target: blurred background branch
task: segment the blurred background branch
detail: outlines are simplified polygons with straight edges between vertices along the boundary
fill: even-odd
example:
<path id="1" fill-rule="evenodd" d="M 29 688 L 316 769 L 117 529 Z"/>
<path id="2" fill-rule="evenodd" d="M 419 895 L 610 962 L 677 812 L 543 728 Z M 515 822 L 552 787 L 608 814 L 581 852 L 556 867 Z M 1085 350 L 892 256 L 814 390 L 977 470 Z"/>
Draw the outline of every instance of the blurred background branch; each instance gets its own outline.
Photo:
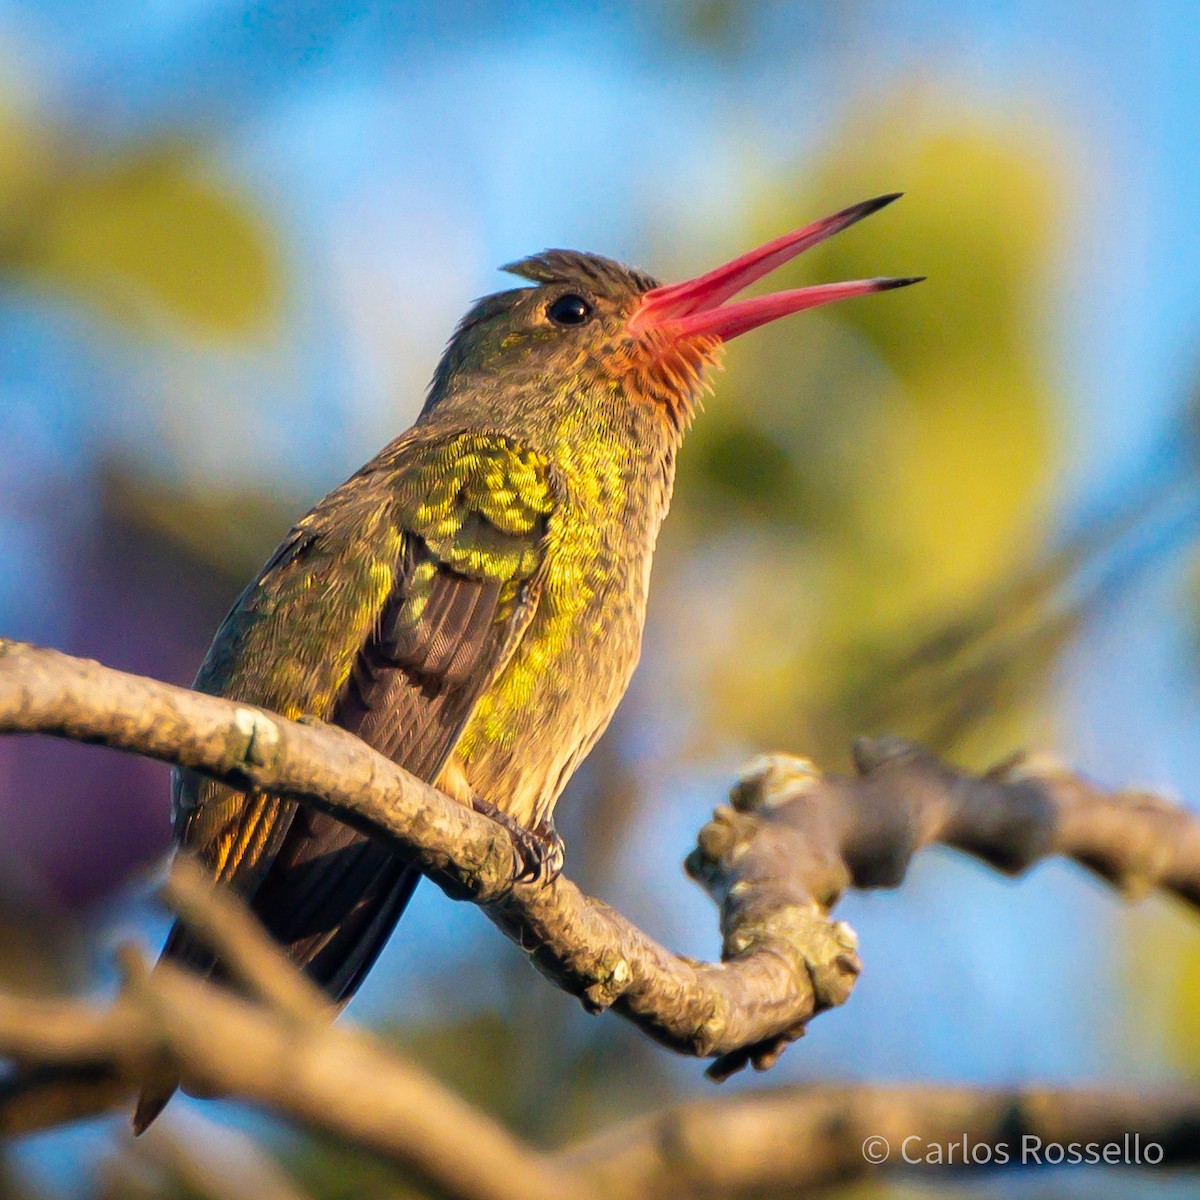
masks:
<path id="1" fill-rule="evenodd" d="M 1038 1167 L 1033 1150 L 1048 1145 L 1100 1146 L 1122 1143 L 1126 1136 L 1162 1147 L 1163 1159 L 1178 1168 L 1194 1167 L 1200 1154 L 1200 1104 L 1193 1093 L 1155 1094 L 1039 1088 L 1017 1090 L 867 1085 L 850 1088 L 817 1085 L 763 1089 L 737 1097 L 703 1100 L 612 1127 L 559 1154 L 559 1162 L 591 1176 L 611 1200 L 682 1200 L 698 1196 L 737 1200 L 765 1200 L 810 1194 L 890 1172 L 985 1176 L 987 1172 L 1022 1163 Z"/>

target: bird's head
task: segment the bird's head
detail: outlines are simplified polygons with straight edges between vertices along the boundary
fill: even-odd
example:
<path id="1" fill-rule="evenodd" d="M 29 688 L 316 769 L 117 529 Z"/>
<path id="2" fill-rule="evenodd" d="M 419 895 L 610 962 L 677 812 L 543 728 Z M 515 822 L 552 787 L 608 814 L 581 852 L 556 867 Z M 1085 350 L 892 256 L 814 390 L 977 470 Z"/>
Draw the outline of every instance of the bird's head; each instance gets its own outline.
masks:
<path id="1" fill-rule="evenodd" d="M 834 301 L 908 285 L 919 278 L 879 278 L 813 286 L 734 300 L 738 293 L 806 250 L 899 198 L 893 193 L 861 203 L 763 245 L 691 280 L 664 286 L 649 275 L 598 255 L 552 249 L 505 267 L 535 285 L 491 295 L 478 302 L 460 323 L 434 378 L 427 410 L 458 381 L 503 383 L 522 391 L 525 381 L 549 382 L 558 396 L 597 394 L 648 407 L 677 429 L 687 426 L 709 369 L 719 361 L 724 342 L 787 315 Z"/>

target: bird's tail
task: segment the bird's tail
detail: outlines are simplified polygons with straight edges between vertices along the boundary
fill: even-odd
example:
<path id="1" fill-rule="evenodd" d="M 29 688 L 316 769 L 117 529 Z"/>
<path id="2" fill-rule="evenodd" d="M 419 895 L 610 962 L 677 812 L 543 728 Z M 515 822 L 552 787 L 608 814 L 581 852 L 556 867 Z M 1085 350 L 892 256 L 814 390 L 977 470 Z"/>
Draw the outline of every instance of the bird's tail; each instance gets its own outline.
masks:
<path id="1" fill-rule="evenodd" d="M 132 1121 L 134 1135 L 140 1135 L 157 1118 L 180 1085 L 178 1070 L 168 1062 L 162 1061 L 155 1065 L 143 1079 Z M 176 922 L 171 928 L 159 961 L 169 961 L 204 977 L 220 974 L 220 967 L 206 945 L 193 936 L 182 923 Z"/>
<path id="2" fill-rule="evenodd" d="M 144 1132 L 163 1110 L 180 1085 L 180 1079 L 177 1069 L 164 1063 L 154 1069 L 143 1082 L 138 1097 L 131 1125 L 136 1136 Z"/>
<path id="3" fill-rule="evenodd" d="M 290 848 L 286 843 L 248 902 L 268 932 L 286 951 L 290 959 L 339 1005 L 348 1001 L 361 984 L 406 907 L 421 873 L 401 860 L 386 847 L 321 813 L 304 812 L 305 835 Z M 224 980 L 222 966 L 199 940 L 177 921 L 169 936 L 160 961 L 170 961 L 200 974 Z M 178 1071 L 165 1062 L 143 1082 L 133 1121 L 134 1133 L 141 1133 L 157 1117 L 180 1085 Z"/>

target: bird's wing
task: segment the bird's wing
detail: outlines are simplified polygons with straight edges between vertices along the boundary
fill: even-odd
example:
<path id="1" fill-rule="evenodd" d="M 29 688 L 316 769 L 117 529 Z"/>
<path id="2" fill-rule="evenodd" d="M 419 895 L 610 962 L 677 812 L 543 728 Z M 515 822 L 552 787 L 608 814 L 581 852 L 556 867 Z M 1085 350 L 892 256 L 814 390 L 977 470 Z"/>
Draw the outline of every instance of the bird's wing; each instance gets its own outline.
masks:
<path id="1" fill-rule="evenodd" d="M 259 705 L 290 717 L 313 716 L 340 724 L 416 775 L 435 780 L 483 691 L 502 669 L 534 614 L 544 569 L 547 527 L 557 494 L 547 461 L 499 436 L 465 434 L 436 443 L 403 438 L 319 504 L 292 532 L 223 622 L 196 683 L 197 689 Z M 411 895 L 418 873 L 387 848 L 328 815 L 261 793 L 247 795 L 185 771 L 176 778 L 174 802 L 176 838 L 247 899 L 270 933 L 336 1002 L 348 999 L 366 974 Z M 134 1127 L 143 1130 L 166 1103 L 178 1082 L 172 1070 L 147 1079 L 139 1100 Z M 207 973 L 215 965 L 208 949 L 177 923 L 162 954 Z"/>
<path id="2" fill-rule="evenodd" d="M 402 767 L 430 781 L 437 777 L 481 694 L 504 666 L 534 613 L 542 577 L 547 523 L 558 493 L 545 458 L 496 435 L 463 434 L 439 443 L 395 446 L 328 497 L 296 527 L 223 623 L 196 687 L 264 706 L 290 717 L 315 716 L 347 728 Z M 246 896 L 255 893 L 273 864 L 296 867 L 339 851 L 338 839 L 350 840 L 348 827 L 305 811 L 304 830 L 289 838 L 297 806 L 263 794 L 246 795 L 192 775 L 182 775 L 176 789 L 177 839 Z M 327 869 L 308 891 L 315 909 L 337 881 Z M 287 902 L 300 907 L 303 896 L 292 894 Z"/>

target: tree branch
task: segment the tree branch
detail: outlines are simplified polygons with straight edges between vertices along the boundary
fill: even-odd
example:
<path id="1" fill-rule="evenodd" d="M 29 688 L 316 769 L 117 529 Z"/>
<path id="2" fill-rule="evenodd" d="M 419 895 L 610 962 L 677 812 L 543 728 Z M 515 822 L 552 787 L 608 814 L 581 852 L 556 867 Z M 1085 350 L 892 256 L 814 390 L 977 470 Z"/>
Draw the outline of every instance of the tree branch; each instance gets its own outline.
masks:
<path id="1" fill-rule="evenodd" d="M 191 1087 L 228 1092 L 394 1162 L 443 1196 L 459 1200 L 598 1200 L 751 1200 L 770 1200 L 895 1169 L 1058 1164 L 1057 1147 L 1112 1146 L 1119 1161 L 1180 1168 L 1200 1164 L 1200 1101 L 1193 1092 L 1148 1094 L 1060 1089 L 988 1090 L 948 1087 L 792 1087 L 695 1102 L 620 1124 L 550 1156 L 519 1140 L 389 1049 L 350 1028 L 297 1022 L 285 1008 L 249 1000 L 169 966 L 152 972 L 126 952 L 127 984 L 112 1007 L 0 997 L 0 1054 L 61 1066 L 107 1063 L 128 1080 L 164 1053 Z M 242 960 L 260 963 L 278 952 L 253 925 L 220 932 L 225 943 L 247 937 L 259 945 Z M 205 916 L 206 930 L 222 922 L 224 908 Z"/>
<path id="2" fill-rule="evenodd" d="M 780 754 L 752 761 L 731 793 L 731 807 L 721 806 L 701 832 L 686 867 L 721 904 L 726 953 L 738 953 L 748 932 L 773 928 L 788 910 L 777 902 L 779 883 L 790 879 L 797 905 L 807 896 L 817 913 L 828 913 L 847 888 L 898 887 L 918 849 L 937 842 L 966 852 L 1013 876 L 1054 854 L 1075 860 L 1132 898 L 1159 887 L 1196 906 L 1200 901 L 1200 820 L 1187 809 L 1141 791 L 1108 792 L 1046 756 L 1014 756 L 979 777 L 947 765 L 917 745 L 897 738 L 860 739 L 854 744 L 855 777 L 821 773 L 809 760 Z M 775 1037 L 723 1054 L 708 1070 L 718 1080 L 749 1063 L 767 1068 L 803 1028 L 803 1023 Z M 762 911 L 762 896 L 770 897 L 771 909 Z"/>
<path id="3" fill-rule="evenodd" d="M 846 1000 L 860 969 L 853 932 L 828 916 L 846 887 L 896 886 L 916 850 L 936 840 L 958 847 L 1012 874 L 1053 853 L 1072 857 L 1132 895 L 1161 885 L 1194 904 L 1200 901 L 1200 822 L 1184 809 L 1143 793 L 1106 792 L 1046 759 L 1012 759 L 980 778 L 957 771 L 908 743 L 887 739 L 856 744 L 857 777 L 822 775 L 808 760 L 772 755 L 753 764 L 701 834 L 687 865 L 721 906 L 722 963 L 701 964 L 672 954 L 610 908 L 585 896 L 564 876 L 547 887 L 512 883 L 518 861 L 506 831 L 387 761 L 351 735 L 318 722 L 294 722 L 253 707 L 126 674 L 46 649 L 0 640 L 0 732 L 39 732 L 112 746 L 206 772 L 236 787 L 262 789 L 306 801 L 386 838 L 454 897 L 472 899 L 549 977 L 595 1012 L 612 1007 L 666 1046 L 717 1060 L 709 1071 L 718 1079 L 743 1066 L 769 1067 L 815 1013 Z"/>
<path id="4" fill-rule="evenodd" d="M 190 1088 L 236 1096 L 394 1160 L 451 1200 L 558 1200 L 566 1194 L 588 1200 L 589 1190 L 580 1191 L 573 1180 L 435 1080 L 350 1027 L 303 1025 L 165 963 L 152 973 L 126 953 L 127 984 L 112 1007 L 0 995 L 0 1052 L 16 1061 L 63 1066 L 110 1064 L 120 1078 L 133 1081 L 165 1054 Z"/>
<path id="5" fill-rule="evenodd" d="M 1177 1169 L 1200 1164 L 1200 1101 L 1193 1092 L 1132 1093 L 1062 1089 L 984 1090 L 953 1087 L 789 1087 L 696 1102 L 625 1122 L 550 1156 L 512 1138 L 495 1123 L 383 1046 L 344 1027 L 297 1028 L 287 1014 L 249 1001 L 171 968 L 141 973 L 107 1012 L 82 1003 L 55 1007 L 34 999 L 0 1001 L 0 1051 L 60 1064 L 114 1060 L 129 1074 L 155 1054 L 168 1053 L 191 1085 L 227 1090 L 314 1129 L 392 1160 L 441 1195 L 463 1200 L 596 1200 L 770 1200 L 891 1170 L 1058 1164 L 1057 1147 L 1113 1146 L 1118 1160 Z"/>
<path id="6" fill-rule="evenodd" d="M 753 881 L 754 905 L 729 904 L 724 924 L 728 962 L 701 964 L 672 954 L 612 909 L 585 896 L 564 876 L 547 887 L 512 883 L 518 863 L 508 832 L 387 761 L 358 739 L 329 725 L 290 721 L 260 709 L 145 679 L 45 649 L 0 640 L 0 732 L 38 732 L 106 745 L 196 769 L 243 789 L 256 788 L 305 801 L 386 838 L 454 897 L 471 899 L 526 952 L 539 969 L 596 1013 L 611 1006 L 651 1036 L 678 1051 L 712 1057 L 794 1034 L 815 1012 L 846 999 L 860 968 L 848 928 L 828 922 L 793 871 Z M 739 865 L 712 865 L 708 878 L 741 898 Z"/>
<path id="7" fill-rule="evenodd" d="M 725 877 L 722 861 L 742 845 L 760 844 L 765 829 L 773 830 L 773 850 L 782 857 L 804 856 L 803 875 L 824 905 L 833 906 L 846 888 L 898 887 L 916 851 L 937 842 L 960 850 L 1009 875 L 1019 875 L 1047 857 L 1059 856 L 1075 860 L 1132 899 L 1159 888 L 1200 907 L 1200 818 L 1187 809 L 1150 792 L 1105 790 L 1046 755 L 1015 755 L 978 776 L 944 763 L 918 745 L 898 738 L 863 739 L 854 744 L 855 777 L 822 774 L 809 760 L 783 755 L 765 756 L 749 764 L 731 795 L 732 809 L 723 807 L 700 833 L 698 849 L 689 857 L 688 868 L 705 882 L 715 865 L 718 884 Z"/>
<path id="8" fill-rule="evenodd" d="M 232 979 L 253 996 L 301 1024 L 327 1025 L 339 1010 L 307 976 L 295 969 L 272 942 L 262 936 L 262 927 L 235 894 L 216 886 L 206 871 L 189 857 L 177 856 L 162 890 L 162 898 L 218 958 Z"/>

